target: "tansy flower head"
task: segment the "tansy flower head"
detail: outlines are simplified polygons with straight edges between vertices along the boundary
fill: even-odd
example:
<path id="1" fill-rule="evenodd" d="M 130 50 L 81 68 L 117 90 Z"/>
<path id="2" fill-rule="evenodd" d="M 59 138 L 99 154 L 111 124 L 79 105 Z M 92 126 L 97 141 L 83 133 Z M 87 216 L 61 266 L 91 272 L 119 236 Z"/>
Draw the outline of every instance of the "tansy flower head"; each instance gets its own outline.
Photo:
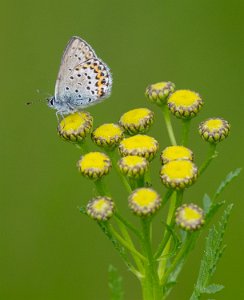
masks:
<path id="1" fill-rule="evenodd" d="M 230 125 L 227 121 L 222 118 L 210 118 L 205 121 L 201 122 L 199 126 L 199 132 L 203 139 L 207 141 L 212 143 L 216 143 L 221 141 L 226 138 L 229 134 L 230 129 Z"/>
<path id="2" fill-rule="evenodd" d="M 157 192 L 150 188 L 140 188 L 135 190 L 134 190 L 132 194 L 129 197 L 129 206 L 132 211 L 137 215 L 142 216 L 147 216 L 152 214 L 157 211 L 161 204 L 161 199 Z"/>
<path id="3" fill-rule="evenodd" d="M 146 108 L 136 108 L 138 109 L 134 109 L 127 112 L 122 115 L 119 121 L 119 123 L 124 129 L 127 133 L 133 135 L 133 134 L 142 133 L 146 132 L 150 127 L 152 125 L 154 117 L 154 113 L 150 110 Z"/>
<path id="4" fill-rule="evenodd" d="M 123 174 L 129 177 L 137 178 L 143 176 L 147 169 L 148 169 L 149 163 L 146 158 L 138 156 L 133 156 L 129 155 L 124 157 L 119 160 L 118 165 L 120 169 Z"/>
<path id="5" fill-rule="evenodd" d="M 160 172 L 160 176 L 162 181 L 166 186 L 170 188 L 180 190 L 178 189 L 183 189 L 189 186 L 196 180 L 198 172 L 197 167 L 189 160 L 173 160 L 163 165 Z"/>
<path id="6" fill-rule="evenodd" d="M 103 196 L 99 196 L 89 201 L 87 205 L 87 214 L 94 219 L 100 221 L 107 221 L 113 214 L 115 208 L 114 203 L 111 198 Z"/>
<path id="7" fill-rule="evenodd" d="M 93 119 L 91 115 L 87 112 L 76 112 L 76 113 L 69 115 L 62 119 L 58 126 L 58 132 L 60 136 L 66 140 L 68 140 L 74 142 L 79 142 L 83 140 L 86 136 L 87 134 L 91 132 L 93 124 Z"/>
<path id="8" fill-rule="evenodd" d="M 176 221 L 177 225 L 181 227 L 182 229 L 192 231 L 200 228 L 204 223 L 204 213 L 202 209 L 196 205 L 194 204 L 185 204 L 181 206 L 176 210 Z"/>
<path id="9" fill-rule="evenodd" d="M 98 179 L 107 174 L 110 170 L 112 165 L 110 160 L 108 156 L 106 154 L 99 152 L 91 152 L 87 154 L 86 154 L 80 158 L 78 162 L 78 166 L 79 170 L 84 176 L 89 178 L 90 179 Z"/>
<path id="10" fill-rule="evenodd" d="M 155 103 L 160 106 L 166 103 L 169 95 L 171 93 L 175 90 L 175 84 L 171 82 L 158 82 L 160 83 L 153 84 L 148 86 L 146 90 L 146 95 L 151 102 Z"/>
<path id="11" fill-rule="evenodd" d="M 193 161 L 193 152 L 189 149 L 183 146 L 169 146 L 162 151 L 160 157 L 163 164 L 173 160 L 184 159 Z"/>
<path id="12" fill-rule="evenodd" d="M 168 101 L 168 106 L 170 110 L 176 117 L 180 118 L 189 119 L 194 117 L 199 112 L 203 105 L 203 101 L 199 95 L 198 93 L 188 90 L 177 90 L 169 96 Z"/>
<path id="13" fill-rule="evenodd" d="M 138 135 L 140 134 L 133 136 L 122 140 L 119 146 L 119 150 L 122 156 L 126 156 L 131 155 L 141 156 L 147 158 L 149 161 L 152 160 L 156 153 L 158 149 L 159 145 L 157 141 L 152 137 L 145 135 Z"/>
<path id="14" fill-rule="evenodd" d="M 98 146 L 112 148 L 118 145 L 119 143 L 123 138 L 123 130 L 119 125 L 111 123 L 107 123 L 109 124 L 104 124 L 95 129 L 92 133 L 92 139 Z"/>

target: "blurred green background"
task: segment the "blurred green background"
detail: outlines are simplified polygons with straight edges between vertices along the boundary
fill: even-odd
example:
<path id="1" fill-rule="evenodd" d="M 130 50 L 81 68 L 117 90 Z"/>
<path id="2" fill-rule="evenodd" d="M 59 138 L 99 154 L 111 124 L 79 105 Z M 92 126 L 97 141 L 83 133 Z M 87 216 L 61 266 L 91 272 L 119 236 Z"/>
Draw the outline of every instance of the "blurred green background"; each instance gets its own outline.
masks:
<path id="1" fill-rule="evenodd" d="M 56 132 L 57 122 L 55 113 L 45 105 L 45 100 L 26 107 L 25 102 L 35 99 L 45 99 L 47 93 L 53 94 L 55 82 L 63 49 L 72 35 L 79 35 L 90 43 L 99 55 L 111 68 L 114 80 L 112 97 L 101 104 L 88 109 L 95 118 L 95 126 L 107 122 L 116 122 L 124 111 L 137 107 L 148 107 L 155 111 L 156 121 L 150 133 L 159 140 L 161 150 L 169 143 L 159 109 L 148 103 L 144 96 L 145 87 L 149 84 L 164 80 L 170 80 L 176 83 L 177 88 L 188 88 L 199 92 L 205 101 L 205 106 L 201 113 L 193 122 L 190 147 L 194 150 L 197 164 L 202 163 L 208 147 L 200 138 L 196 130 L 198 122 L 210 116 L 221 116 L 232 122 L 232 135 L 219 146 L 219 157 L 214 161 L 205 174 L 186 194 L 185 200 L 200 203 L 205 190 L 211 195 L 221 180 L 229 171 L 243 165 L 243 114 L 244 1 L 240 0 L 149 0 L 121 1 L 111 0 L 23 1 L 2 1 L 0 22 L 1 26 L 1 155 L 0 260 L 0 300 L 98 299 L 105 300 L 109 298 L 107 283 L 107 270 L 110 263 L 119 268 L 123 274 L 127 300 L 140 300 L 139 284 L 126 269 L 108 241 L 93 221 L 81 215 L 77 209 L 91 198 L 93 185 L 89 183 L 77 173 L 76 163 L 80 156 L 78 149 L 60 140 Z M 244 299 L 243 282 L 243 228 L 244 222 L 243 173 L 225 193 L 223 199 L 235 204 L 225 239 L 228 246 L 215 275 L 215 282 L 224 284 L 226 288 L 214 299 Z M 204 237 L 192 254 L 179 279 L 179 283 L 169 299 L 189 299 L 197 275 Z M 128 212 L 126 195 L 113 172 L 107 180 L 111 186 L 118 204 L 132 220 L 137 219 Z M 153 163 L 156 189 L 163 194 L 164 188 L 158 180 L 158 156 Z M 157 237 L 161 236 L 161 227 L 157 227 L 154 232 Z M 179 121 L 174 119 L 174 126 L 179 132 Z"/>

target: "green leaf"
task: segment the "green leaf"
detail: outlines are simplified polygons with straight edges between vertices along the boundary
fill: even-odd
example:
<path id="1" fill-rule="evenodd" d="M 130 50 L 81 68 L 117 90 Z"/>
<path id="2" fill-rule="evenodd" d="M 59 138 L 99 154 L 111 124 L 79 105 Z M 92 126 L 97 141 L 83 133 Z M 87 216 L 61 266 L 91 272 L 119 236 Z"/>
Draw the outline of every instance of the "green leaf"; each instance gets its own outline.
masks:
<path id="1" fill-rule="evenodd" d="M 109 283 L 108 283 L 110 291 L 110 300 L 122 300 L 124 299 L 123 295 L 124 296 L 122 285 L 122 278 L 119 274 L 117 270 L 114 266 L 110 265 L 108 270 L 109 276 Z"/>
<path id="2" fill-rule="evenodd" d="M 223 286 L 214 284 L 208 285 L 213 275 L 216 270 L 217 264 L 222 256 L 224 251 L 226 247 L 223 244 L 223 239 L 227 224 L 233 205 L 234 204 L 229 204 L 220 220 L 217 228 L 213 225 L 210 229 L 208 235 L 206 239 L 205 251 L 201 261 L 199 273 L 196 285 L 195 285 L 193 293 L 190 300 L 198 300 L 202 294 L 207 293 L 215 293 L 223 289 Z"/>
<path id="3" fill-rule="evenodd" d="M 214 200 L 219 196 L 230 182 L 239 175 L 242 169 L 241 168 L 237 168 L 237 169 L 229 173 L 226 177 L 221 183 L 218 188 L 214 196 Z"/>
<path id="4" fill-rule="evenodd" d="M 204 293 L 209 294 L 214 294 L 220 291 L 224 288 L 224 286 L 219 284 L 213 284 L 208 286 L 204 289 Z"/>
<path id="5" fill-rule="evenodd" d="M 203 201 L 203 206 L 205 214 L 207 214 L 209 211 L 212 204 L 212 202 L 210 196 L 208 194 L 204 194 Z"/>

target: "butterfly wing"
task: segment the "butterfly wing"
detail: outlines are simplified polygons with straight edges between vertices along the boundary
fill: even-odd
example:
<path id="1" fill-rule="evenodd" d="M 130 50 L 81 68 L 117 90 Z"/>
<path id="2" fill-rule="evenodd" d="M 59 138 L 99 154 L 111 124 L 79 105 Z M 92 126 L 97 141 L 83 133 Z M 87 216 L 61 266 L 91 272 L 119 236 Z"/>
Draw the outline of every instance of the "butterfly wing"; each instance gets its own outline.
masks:
<path id="1" fill-rule="evenodd" d="M 77 65 L 86 61 L 92 58 L 96 58 L 96 55 L 94 51 L 90 45 L 86 42 L 80 38 L 75 36 L 71 38 L 66 47 L 63 54 L 59 71 L 58 76 L 55 87 L 55 98 L 58 99 L 59 93 L 59 89 L 61 83 L 62 85 L 62 80 L 70 75 L 73 70 Z"/>
<path id="2" fill-rule="evenodd" d="M 65 102 L 68 106 L 74 110 L 80 110 L 78 109 L 92 104 L 96 101 L 103 99 L 109 96 L 111 89 L 112 80 L 109 68 L 99 59 L 97 57 L 92 47 L 79 37 L 73 37 L 69 42 L 64 52 L 55 88 L 55 98 L 59 102 Z"/>

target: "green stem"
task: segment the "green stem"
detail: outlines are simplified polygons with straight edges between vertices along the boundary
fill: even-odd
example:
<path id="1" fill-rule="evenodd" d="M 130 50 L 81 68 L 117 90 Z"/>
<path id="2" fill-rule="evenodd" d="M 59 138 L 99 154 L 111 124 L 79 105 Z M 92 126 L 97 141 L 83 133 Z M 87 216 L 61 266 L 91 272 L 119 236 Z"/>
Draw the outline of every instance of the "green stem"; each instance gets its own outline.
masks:
<path id="1" fill-rule="evenodd" d="M 84 141 L 76 143 L 75 142 L 75 146 L 81 150 L 82 154 L 83 155 L 84 155 L 90 152 L 90 150 L 86 140 L 84 140 Z"/>
<path id="2" fill-rule="evenodd" d="M 174 132 L 172 126 L 170 117 L 168 108 L 166 104 L 165 103 L 162 107 L 162 109 L 164 117 L 165 122 L 169 137 L 170 141 L 172 145 L 177 145 L 176 138 L 175 140 Z"/>
<path id="3" fill-rule="evenodd" d="M 200 175 L 205 171 L 212 161 L 213 159 L 217 157 L 216 146 L 218 145 L 214 143 L 209 143 L 209 150 L 207 158 L 201 166 L 199 170 L 199 175 Z"/>
<path id="4" fill-rule="evenodd" d="M 117 212 L 115 212 L 114 217 L 121 222 L 129 229 L 141 240 L 142 238 L 142 236 L 140 232 L 131 224 L 126 220 Z"/>
<path id="5" fill-rule="evenodd" d="M 98 195 L 103 196 L 110 196 L 110 192 L 107 189 L 103 180 L 101 179 L 97 179 L 99 180 L 95 180 L 94 182 Z"/>
<path id="6" fill-rule="evenodd" d="M 107 151 L 107 153 L 109 156 L 112 162 L 112 164 L 118 175 L 120 179 L 124 185 L 128 193 L 130 194 L 132 191 L 130 184 L 129 184 L 127 179 L 126 178 L 121 172 L 118 166 L 116 157 L 115 150 L 111 150 L 113 151 Z"/>
<path id="7" fill-rule="evenodd" d="M 163 250 L 161 254 L 159 259 L 158 274 L 160 281 L 164 275 L 168 260 L 168 255 L 170 251 L 171 243 L 171 235 L 168 231 L 168 228 L 166 233 L 165 231 L 165 235 L 162 243 L 159 247 L 159 249 L 156 254 L 159 255 L 159 250 Z M 176 208 L 178 207 L 182 200 L 183 195 L 183 191 L 177 191 L 177 194 L 174 192 L 171 200 L 168 214 L 166 222 L 168 226 L 173 227 L 175 223 L 174 217 Z"/>
<path id="8" fill-rule="evenodd" d="M 190 131 L 191 119 L 182 119 L 183 126 L 182 139 L 182 144 L 183 146 L 187 146 L 188 144 L 189 133 Z"/>
<path id="9" fill-rule="evenodd" d="M 151 219 L 150 217 L 148 218 L 141 218 L 143 237 L 143 247 L 147 258 L 147 262 L 145 265 L 145 275 L 146 273 L 145 281 L 148 281 L 148 288 L 149 286 L 151 292 L 151 296 L 147 298 L 144 299 L 147 300 L 159 300 L 161 296 L 161 292 L 159 284 L 159 282 L 156 270 L 156 262 L 154 259 L 152 250 L 151 245 Z"/>
<path id="10" fill-rule="evenodd" d="M 125 248 L 138 257 L 138 259 L 143 260 L 141 261 L 146 261 L 146 258 L 132 246 L 133 245 L 128 244 L 128 242 L 122 238 L 120 234 L 117 233 L 117 232 L 110 223 L 106 226 L 108 226 L 108 228 L 113 235 Z"/>
<path id="11" fill-rule="evenodd" d="M 162 286 L 163 285 L 166 284 L 170 275 L 177 267 L 187 255 L 191 249 L 194 242 L 195 238 L 194 234 L 190 233 L 187 237 L 179 252 L 178 253 L 175 258 L 170 265 L 170 266 L 167 271 L 164 275 L 161 281 Z"/>
<path id="12" fill-rule="evenodd" d="M 121 221 L 122 218 L 120 217 L 118 218 L 117 216 L 116 220 L 119 228 L 125 240 L 131 248 L 132 250 L 133 248 L 136 253 L 138 251 L 136 250 L 133 242 L 130 236 L 124 223 L 124 222 Z M 142 264 L 141 259 L 139 259 L 137 255 L 136 256 L 134 252 L 131 252 L 131 254 L 137 266 L 137 267 L 141 274 L 144 274 L 144 268 Z M 128 223 L 126 223 L 127 225 L 128 227 Z M 131 224 L 130 227 L 131 229 Z M 134 230 L 136 230 L 135 228 Z"/>

